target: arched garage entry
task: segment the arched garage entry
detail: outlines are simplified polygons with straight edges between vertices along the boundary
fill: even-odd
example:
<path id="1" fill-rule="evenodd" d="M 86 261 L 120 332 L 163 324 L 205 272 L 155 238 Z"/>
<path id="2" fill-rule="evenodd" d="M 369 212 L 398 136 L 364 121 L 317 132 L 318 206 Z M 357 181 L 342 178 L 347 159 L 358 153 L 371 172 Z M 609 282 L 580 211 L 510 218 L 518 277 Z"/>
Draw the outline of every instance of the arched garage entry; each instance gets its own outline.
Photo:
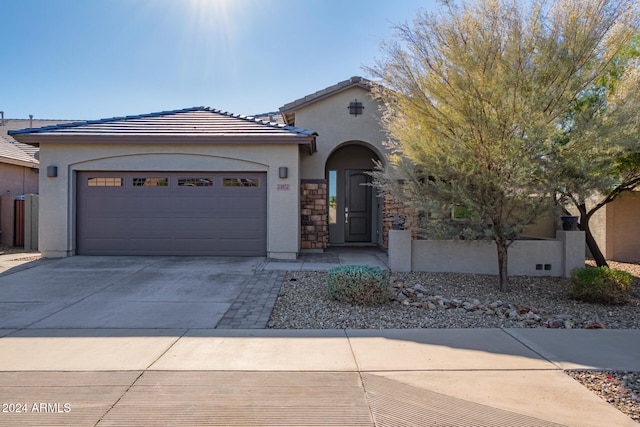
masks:
<path id="1" fill-rule="evenodd" d="M 377 196 L 376 190 L 371 185 L 371 176 L 367 173 L 374 169 L 374 162 L 380 160 L 380 156 L 366 143 L 357 141 L 343 144 L 330 155 L 326 163 L 325 174 L 328 183 L 329 229 L 329 245 L 365 244 L 381 244 L 381 208 L 382 201 Z"/>

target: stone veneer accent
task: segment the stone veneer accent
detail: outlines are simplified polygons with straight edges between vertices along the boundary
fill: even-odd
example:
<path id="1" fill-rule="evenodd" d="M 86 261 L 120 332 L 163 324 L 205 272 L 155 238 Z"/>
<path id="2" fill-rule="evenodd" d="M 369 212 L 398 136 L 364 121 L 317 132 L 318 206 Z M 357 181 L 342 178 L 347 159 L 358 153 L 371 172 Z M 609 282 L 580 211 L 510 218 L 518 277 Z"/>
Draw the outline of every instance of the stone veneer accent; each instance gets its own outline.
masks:
<path id="1" fill-rule="evenodd" d="M 383 240 L 382 245 L 384 249 L 388 249 L 389 245 L 389 232 L 392 228 L 392 224 L 391 217 L 397 215 L 404 215 L 406 218 L 404 228 L 408 230 L 412 229 L 412 238 L 415 239 L 417 234 L 415 219 L 417 216 L 414 209 L 404 205 L 396 199 L 390 193 L 385 193 L 384 196 L 382 217 L 383 215 Z"/>
<path id="2" fill-rule="evenodd" d="M 321 179 L 319 180 L 301 180 L 300 190 L 301 194 L 301 249 L 326 249 L 328 242 L 328 221 L 327 198 L 327 184 L 326 180 Z"/>

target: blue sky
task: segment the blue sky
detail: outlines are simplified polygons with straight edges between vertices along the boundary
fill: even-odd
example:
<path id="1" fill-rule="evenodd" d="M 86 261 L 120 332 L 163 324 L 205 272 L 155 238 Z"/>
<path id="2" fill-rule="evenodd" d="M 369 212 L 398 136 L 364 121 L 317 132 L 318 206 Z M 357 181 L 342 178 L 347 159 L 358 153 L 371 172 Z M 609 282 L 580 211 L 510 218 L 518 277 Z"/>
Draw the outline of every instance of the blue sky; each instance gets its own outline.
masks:
<path id="1" fill-rule="evenodd" d="M 93 119 L 177 109 L 203 105 L 246 115 L 275 111 L 284 104 L 356 75 L 369 77 L 363 69 L 382 56 L 380 43 L 394 36 L 393 24 L 412 21 L 420 8 L 434 8 L 435 0 L 94 0 L 0 0 L 0 108 L 7 118 L 26 118 L 32 113 L 36 119 Z"/>

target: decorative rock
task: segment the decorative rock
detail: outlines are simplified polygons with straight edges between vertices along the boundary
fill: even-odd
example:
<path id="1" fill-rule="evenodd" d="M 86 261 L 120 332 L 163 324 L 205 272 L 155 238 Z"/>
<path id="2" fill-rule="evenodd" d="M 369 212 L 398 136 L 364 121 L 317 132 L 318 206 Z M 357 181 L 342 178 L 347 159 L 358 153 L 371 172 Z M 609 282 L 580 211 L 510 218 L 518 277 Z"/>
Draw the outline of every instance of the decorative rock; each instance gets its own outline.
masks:
<path id="1" fill-rule="evenodd" d="M 415 284 L 412 288 L 416 290 L 416 292 L 419 292 L 424 293 L 429 291 L 423 287 L 423 286 L 419 284 Z"/>
<path id="2" fill-rule="evenodd" d="M 600 322 L 598 321 L 594 321 L 596 322 L 586 322 L 583 327 L 585 329 L 604 329 L 604 325 Z"/>
<path id="3" fill-rule="evenodd" d="M 572 329 L 574 327 L 574 323 L 570 320 L 565 320 L 564 323 L 564 327 L 567 329 Z"/>
<path id="4" fill-rule="evenodd" d="M 467 311 L 476 311 L 478 307 L 474 304 L 469 302 L 464 302 L 462 305 L 463 308 Z"/>
<path id="5" fill-rule="evenodd" d="M 564 314 L 558 314 L 554 316 L 555 321 L 556 320 L 568 320 L 572 318 L 572 316 Z"/>

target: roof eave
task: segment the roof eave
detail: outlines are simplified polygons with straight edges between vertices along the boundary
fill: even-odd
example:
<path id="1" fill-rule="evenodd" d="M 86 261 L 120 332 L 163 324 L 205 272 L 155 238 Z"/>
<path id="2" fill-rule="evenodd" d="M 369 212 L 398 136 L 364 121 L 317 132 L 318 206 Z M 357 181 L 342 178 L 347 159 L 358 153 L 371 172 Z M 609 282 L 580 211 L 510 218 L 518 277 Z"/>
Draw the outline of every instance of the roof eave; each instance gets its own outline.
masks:
<path id="1" fill-rule="evenodd" d="M 35 169 L 39 168 L 39 164 L 38 160 L 34 159 L 33 161 L 26 161 L 0 156 L 0 163 L 9 164 L 17 166 L 27 167 L 28 168 Z"/>
<path id="2" fill-rule="evenodd" d="M 251 136 L 243 135 L 170 134 L 79 134 L 50 134 L 38 133 L 28 134 L 13 134 L 13 138 L 20 142 L 38 147 L 42 143 L 62 144 L 95 144 L 99 143 L 118 144 L 173 144 L 177 143 L 186 144 L 280 144 L 309 145 L 315 147 L 315 133 L 307 135 L 297 134 L 273 135 L 255 135 Z"/>
<path id="3" fill-rule="evenodd" d="M 287 124 L 295 122 L 290 113 L 322 100 L 349 89 L 357 87 L 370 91 L 372 82 L 362 77 L 353 77 L 348 80 L 343 81 L 329 87 L 293 101 L 279 108 L 279 110 L 285 119 Z"/>

